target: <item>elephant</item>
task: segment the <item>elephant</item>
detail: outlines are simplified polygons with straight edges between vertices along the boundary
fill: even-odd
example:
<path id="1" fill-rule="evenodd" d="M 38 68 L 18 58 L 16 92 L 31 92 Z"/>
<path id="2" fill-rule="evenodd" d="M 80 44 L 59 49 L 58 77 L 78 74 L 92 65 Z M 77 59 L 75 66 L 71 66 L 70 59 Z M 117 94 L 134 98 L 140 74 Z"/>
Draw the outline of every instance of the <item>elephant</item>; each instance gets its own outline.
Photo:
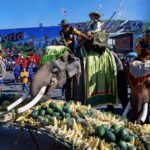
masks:
<path id="1" fill-rule="evenodd" d="M 65 92 L 66 96 L 66 100 L 75 99 L 75 95 L 76 88 L 71 86 L 73 80 L 77 81 L 76 84 L 78 84 L 79 78 L 81 73 L 80 64 L 80 60 L 74 56 L 74 54 L 69 50 L 68 50 L 64 52 L 62 56 L 58 57 L 58 58 L 47 62 L 41 65 L 36 73 L 33 78 L 32 82 L 30 83 L 29 94 L 32 99 L 34 99 L 24 106 L 18 109 L 18 113 L 24 112 L 25 111 L 32 107 L 40 100 L 46 100 L 50 98 L 52 93 L 55 88 L 62 88 L 64 87 L 68 89 Z M 7 110 L 10 110 L 23 100 L 26 96 L 26 95 L 16 102 L 10 106 L 7 107 Z M 54 48 L 59 49 L 59 46 L 54 46 Z M 53 46 L 51 46 L 52 48 L 53 50 Z M 63 47 L 61 46 L 60 46 L 61 48 Z"/>
<path id="2" fill-rule="evenodd" d="M 130 102 L 132 114 L 132 120 L 137 122 L 138 123 L 144 123 L 147 117 L 148 113 L 148 107 L 150 96 L 150 72 L 149 74 L 150 67 L 150 63 L 146 62 L 138 61 L 140 60 L 135 60 L 129 64 L 128 73 L 128 80 L 131 91 L 131 95 Z M 149 67 L 147 68 L 141 66 L 143 66 L 147 64 Z M 142 69 L 142 73 L 141 71 Z"/>
<path id="3" fill-rule="evenodd" d="M 149 107 L 148 109 L 149 104 L 150 94 L 150 49 L 149 45 L 150 37 L 150 33 L 146 34 L 145 34 L 142 39 L 139 39 L 139 40 L 136 47 L 136 51 L 138 54 L 138 58 L 132 62 L 131 62 L 127 65 L 128 75 L 128 80 L 131 91 L 131 97 L 130 102 L 126 110 L 130 110 L 129 109 L 130 104 L 131 105 L 132 111 L 133 121 L 135 121 L 138 123 L 143 123 L 146 121 L 149 111 Z M 127 113 L 129 111 L 125 112 Z"/>
<path id="4" fill-rule="evenodd" d="M 78 82 L 78 79 L 81 73 L 80 70 L 80 63 L 79 59 L 74 56 L 71 52 L 67 51 L 68 52 L 65 52 L 63 56 L 55 60 L 48 62 L 47 63 L 40 66 L 40 68 L 35 75 L 30 85 L 30 89 L 29 94 L 30 92 L 31 97 L 35 97 L 38 93 L 42 87 L 46 86 L 47 87 L 45 92 L 44 95 L 46 99 L 51 96 L 52 93 L 55 88 L 62 88 L 67 85 L 69 87 L 68 82 L 71 82 L 71 80 L 76 79 Z M 70 93 L 71 91 L 66 90 L 66 100 L 73 99 L 71 98 L 76 99 L 67 95 L 69 95 L 68 92 Z M 71 88 L 70 86 L 69 88 Z"/>

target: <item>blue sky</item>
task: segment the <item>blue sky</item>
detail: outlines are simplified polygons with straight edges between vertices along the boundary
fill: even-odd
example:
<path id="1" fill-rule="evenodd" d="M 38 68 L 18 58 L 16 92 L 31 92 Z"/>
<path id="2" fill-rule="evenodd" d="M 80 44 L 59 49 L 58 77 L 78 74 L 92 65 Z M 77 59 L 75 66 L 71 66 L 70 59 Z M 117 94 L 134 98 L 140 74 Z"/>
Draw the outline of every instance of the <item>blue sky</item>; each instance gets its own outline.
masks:
<path id="1" fill-rule="evenodd" d="M 100 12 L 102 15 L 102 19 L 109 19 L 110 17 L 113 13 L 119 7 L 120 3 L 124 1 L 123 5 L 120 7 L 119 11 L 121 15 L 118 16 L 117 19 L 138 20 L 150 21 L 150 14 L 148 10 L 150 10 L 150 0 L 0 0 L 0 21 L 0 29 L 11 28 L 33 27 L 37 27 L 41 21 L 42 24 L 43 22 L 43 26 L 47 26 L 56 25 L 60 22 L 60 20 L 64 18 L 62 11 L 62 8 L 65 8 L 67 10 L 67 14 L 66 18 L 71 22 L 80 22 L 89 20 L 88 16 L 89 12 L 94 11 L 100 8 Z M 99 7 L 100 5 L 101 3 L 101 7 Z"/>

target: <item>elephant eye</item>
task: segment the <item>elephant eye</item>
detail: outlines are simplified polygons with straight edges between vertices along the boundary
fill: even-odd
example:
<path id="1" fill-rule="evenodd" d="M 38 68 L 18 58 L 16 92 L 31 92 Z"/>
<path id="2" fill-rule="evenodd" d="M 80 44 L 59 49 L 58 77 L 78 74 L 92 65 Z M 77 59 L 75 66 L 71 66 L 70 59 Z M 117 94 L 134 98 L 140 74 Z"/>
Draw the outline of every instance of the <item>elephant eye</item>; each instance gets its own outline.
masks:
<path id="1" fill-rule="evenodd" d="M 58 66 L 54 65 L 52 69 L 52 72 L 58 72 L 59 70 Z"/>

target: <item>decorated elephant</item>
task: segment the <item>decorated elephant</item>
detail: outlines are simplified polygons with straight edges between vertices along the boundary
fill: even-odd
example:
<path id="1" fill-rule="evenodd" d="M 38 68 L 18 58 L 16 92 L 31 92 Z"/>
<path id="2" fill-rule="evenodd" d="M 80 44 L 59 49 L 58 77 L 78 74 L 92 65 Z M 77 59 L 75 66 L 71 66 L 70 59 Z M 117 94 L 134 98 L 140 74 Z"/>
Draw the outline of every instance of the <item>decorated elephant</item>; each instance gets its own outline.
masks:
<path id="1" fill-rule="evenodd" d="M 144 38 L 139 40 L 137 46 L 138 58 L 134 61 L 128 64 L 128 79 L 131 90 L 131 99 L 124 113 L 127 114 L 130 107 L 131 104 L 132 111 L 133 121 L 137 121 L 139 123 L 144 123 L 147 117 L 148 113 L 148 108 L 150 96 L 150 48 L 149 44 L 150 38 L 150 34 L 148 34 L 143 37 Z"/>
<path id="2" fill-rule="evenodd" d="M 70 88 L 72 80 L 75 80 L 77 84 L 81 73 L 80 64 L 80 63 L 79 59 L 74 56 L 71 52 L 70 49 L 64 46 L 48 46 L 45 54 L 41 60 L 41 65 L 39 69 L 35 75 L 30 85 L 29 92 L 30 95 L 33 100 L 26 105 L 21 108 L 17 109 L 19 113 L 23 112 L 35 105 L 40 99 L 49 99 L 52 93 L 55 88 L 59 88 L 68 87 L 66 91 L 66 99 L 75 99 L 75 88 Z M 16 103 L 8 107 L 8 111 L 9 110 L 16 106 L 18 103 L 14 102 Z M 19 103 L 27 96 L 25 94 L 19 101 Z"/>
<path id="3" fill-rule="evenodd" d="M 52 54 L 48 54 L 48 56 L 44 56 L 42 59 L 42 63 L 43 63 L 40 68 L 35 75 L 33 81 L 31 82 L 30 89 L 30 95 L 33 97 L 35 97 L 38 93 L 42 87 L 47 86 L 45 96 L 49 97 L 50 95 L 51 97 L 52 91 L 56 88 L 63 88 L 64 85 L 68 83 L 66 82 L 74 77 L 79 78 L 80 73 L 80 62 L 78 58 L 74 57 L 74 55 L 70 52 L 68 48 L 63 46 L 50 46 L 49 48 L 48 46 L 48 51 L 52 51 L 55 47 L 55 50 L 59 50 L 59 56 L 56 56 L 57 54 L 54 55 L 58 58 L 52 58 L 53 56 Z M 73 98 L 71 97 L 65 97 L 68 99 Z M 63 50 L 61 53 L 60 50 Z M 50 58 L 47 57 L 51 56 L 50 57 Z M 67 90 L 66 92 L 68 92 Z"/>
<path id="4" fill-rule="evenodd" d="M 66 90 L 65 98 L 68 100 L 72 99 L 80 101 L 85 104 L 89 104 L 94 105 L 102 102 L 102 104 L 109 103 L 115 104 L 117 99 L 117 71 L 122 71 L 123 70 L 121 62 L 117 55 L 109 50 L 106 46 L 107 38 L 107 33 L 101 32 L 95 35 L 98 37 L 97 41 L 92 41 L 93 42 L 87 40 L 84 45 L 81 49 L 77 51 L 84 55 L 78 55 L 81 61 L 81 67 L 80 62 L 78 58 L 74 57 L 70 52 L 68 48 L 63 46 L 50 46 L 47 50 L 41 61 L 42 65 L 35 75 L 33 80 L 30 86 L 30 96 L 34 99 L 29 103 L 18 110 L 19 113 L 25 111 L 35 105 L 41 98 L 46 99 L 51 96 L 52 91 L 58 87 L 62 88 L 65 84 Z M 93 66 L 97 66 L 94 71 L 95 72 L 90 73 L 90 68 L 95 67 Z M 8 107 L 8 110 L 12 109 L 16 104 Z M 95 77 L 99 79 L 95 81 Z M 99 82 L 103 83 L 103 87 Z M 92 43 L 94 42 L 97 44 L 95 45 Z M 82 74 L 80 77 L 81 71 L 82 69 Z M 20 99 L 19 103 L 23 100 Z M 98 91 L 100 93 L 95 93 Z M 95 84 L 94 86 L 91 84 Z M 70 89 L 71 86 L 71 91 Z"/>

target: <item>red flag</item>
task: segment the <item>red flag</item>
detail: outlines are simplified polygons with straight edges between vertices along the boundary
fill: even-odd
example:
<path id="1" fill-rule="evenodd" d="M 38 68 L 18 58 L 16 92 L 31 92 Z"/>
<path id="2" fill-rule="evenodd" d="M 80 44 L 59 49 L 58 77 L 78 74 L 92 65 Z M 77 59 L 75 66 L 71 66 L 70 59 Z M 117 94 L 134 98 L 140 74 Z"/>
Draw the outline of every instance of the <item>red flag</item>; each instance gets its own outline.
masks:
<path id="1" fill-rule="evenodd" d="M 23 61 L 22 66 L 23 68 L 27 68 L 28 59 L 27 61 L 26 57 Z"/>

